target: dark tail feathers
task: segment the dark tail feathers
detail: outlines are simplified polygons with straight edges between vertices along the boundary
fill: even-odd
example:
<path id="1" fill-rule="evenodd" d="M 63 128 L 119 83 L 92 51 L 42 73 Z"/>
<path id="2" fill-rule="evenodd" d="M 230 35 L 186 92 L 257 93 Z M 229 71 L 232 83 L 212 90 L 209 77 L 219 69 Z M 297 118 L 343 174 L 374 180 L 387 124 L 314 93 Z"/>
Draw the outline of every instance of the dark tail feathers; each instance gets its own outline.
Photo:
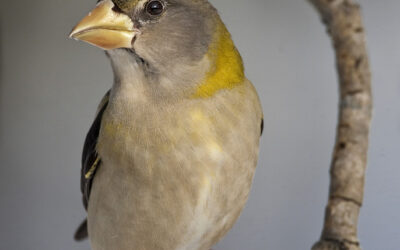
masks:
<path id="1" fill-rule="evenodd" d="M 88 238 L 87 221 L 87 219 L 85 219 L 80 225 L 76 231 L 74 235 L 74 239 L 77 241 L 82 241 Z"/>

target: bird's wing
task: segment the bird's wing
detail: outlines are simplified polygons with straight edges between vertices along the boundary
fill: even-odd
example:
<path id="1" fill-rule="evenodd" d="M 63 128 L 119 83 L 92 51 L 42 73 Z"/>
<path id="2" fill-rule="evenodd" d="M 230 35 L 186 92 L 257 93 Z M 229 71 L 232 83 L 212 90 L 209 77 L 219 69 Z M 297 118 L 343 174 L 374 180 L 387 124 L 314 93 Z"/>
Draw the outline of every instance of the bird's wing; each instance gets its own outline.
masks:
<path id="1" fill-rule="evenodd" d="M 260 125 L 261 129 L 261 135 L 259 136 L 262 136 L 264 129 L 264 120 L 262 117 L 261 123 L 261 127 Z"/>
<path id="2" fill-rule="evenodd" d="M 84 145 L 82 156 L 81 181 L 81 186 L 82 198 L 85 209 L 87 209 L 90 193 L 92 182 L 96 172 L 101 163 L 100 157 L 96 151 L 96 147 L 103 115 L 107 107 L 109 100 L 110 91 L 108 91 L 103 98 L 99 106 L 97 114 L 95 119 L 92 125 L 89 130 L 85 140 Z M 80 226 L 77 230 L 74 236 L 76 240 L 81 240 L 85 239 L 88 235 L 87 230 L 87 224 L 86 219 Z"/>

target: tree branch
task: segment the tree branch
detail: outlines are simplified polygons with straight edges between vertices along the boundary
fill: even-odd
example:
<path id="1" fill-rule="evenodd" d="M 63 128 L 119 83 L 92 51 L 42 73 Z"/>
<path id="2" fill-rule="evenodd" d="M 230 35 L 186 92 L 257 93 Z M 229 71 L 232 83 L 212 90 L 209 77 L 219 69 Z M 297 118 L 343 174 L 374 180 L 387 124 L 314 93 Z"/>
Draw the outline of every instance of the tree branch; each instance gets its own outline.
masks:
<path id="1" fill-rule="evenodd" d="M 336 143 L 330 170 L 331 179 L 328 204 L 326 208 L 324 225 L 320 241 L 313 246 L 311 250 L 357 250 L 361 249 L 357 235 L 358 217 L 363 200 L 365 173 L 367 162 L 368 140 L 372 109 L 371 78 L 360 7 L 355 0 L 309 0 L 320 14 L 331 38 L 335 49 L 340 91 L 339 120 L 337 130 Z"/>

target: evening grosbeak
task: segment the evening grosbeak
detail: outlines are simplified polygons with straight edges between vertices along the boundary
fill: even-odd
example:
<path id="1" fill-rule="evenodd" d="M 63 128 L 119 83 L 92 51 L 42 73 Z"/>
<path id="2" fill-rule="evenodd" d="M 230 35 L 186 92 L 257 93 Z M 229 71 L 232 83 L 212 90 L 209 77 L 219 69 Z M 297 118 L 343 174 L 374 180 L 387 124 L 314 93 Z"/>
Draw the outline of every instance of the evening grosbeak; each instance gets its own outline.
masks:
<path id="1" fill-rule="evenodd" d="M 93 250 L 207 250 L 222 238 L 233 226 L 247 201 L 258 157 L 260 137 L 263 125 L 262 110 L 255 88 L 245 77 L 242 59 L 215 8 L 206 0 L 103 0 L 72 30 L 70 37 L 87 42 L 105 50 L 111 62 L 115 80 L 113 86 L 103 99 L 85 141 L 82 160 L 81 187 L 87 218 L 78 229 L 75 238 L 79 240 L 89 236 Z"/>

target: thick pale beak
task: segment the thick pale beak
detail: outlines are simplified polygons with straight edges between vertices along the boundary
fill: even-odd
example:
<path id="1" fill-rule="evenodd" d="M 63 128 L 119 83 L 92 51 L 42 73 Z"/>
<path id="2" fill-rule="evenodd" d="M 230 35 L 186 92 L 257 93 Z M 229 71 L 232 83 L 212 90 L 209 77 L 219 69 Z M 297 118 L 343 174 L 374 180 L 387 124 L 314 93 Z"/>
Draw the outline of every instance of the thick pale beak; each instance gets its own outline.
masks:
<path id="1" fill-rule="evenodd" d="M 133 22 L 128 16 L 122 13 L 116 12 L 113 9 L 115 4 L 110 0 L 104 0 L 99 2 L 95 9 L 80 21 L 72 31 L 69 36 L 72 38 L 79 40 L 84 41 L 101 48 L 107 50 L 119 48 L 132 48 L 132 42 L 135 36 L 139 31 L 133 28 Z"/>

